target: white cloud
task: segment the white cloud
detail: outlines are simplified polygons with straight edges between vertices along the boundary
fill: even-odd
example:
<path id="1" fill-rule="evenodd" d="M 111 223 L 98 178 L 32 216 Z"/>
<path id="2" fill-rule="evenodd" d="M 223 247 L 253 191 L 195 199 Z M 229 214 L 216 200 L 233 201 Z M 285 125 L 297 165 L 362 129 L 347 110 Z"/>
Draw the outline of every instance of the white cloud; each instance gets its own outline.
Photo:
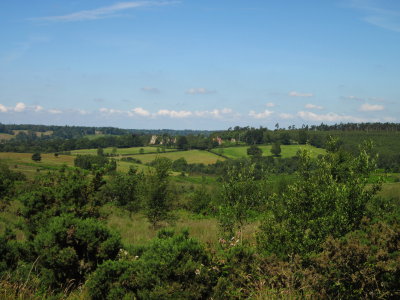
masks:
<path id="1" fill-rule="evenodd" d="M 324 108 L 321 106 L 316 105 L 312 104 L 307 104 L 306 103 L 305 108 L 312 109 L 316 109 L 320 110 Z"/>
<path id="2" fill-rule="evenodd" d="M 102 7 L 90 10 L 85 10 L 76 12 L 69 14 L 56 16 L 52 16 L 37 18 L 33 18 L 32 20 L 46 21 L 65 22 L 83 21 L 100 19 L 110 17 L 116 17 L 117 13 L 125 10 L 143 7 L 168 5 L 173 4 L 178 2 L 176 1 L 132 1 L 128 2 L 121 2 L 110 6 Z"/>
<path id="3" fill-rule="evenodd" d="M 2 104 L 0 104 L 0 112 L 8 112 L 8 108 L 6 107 Z"/>
<path id="4" fill-rule="evenodd" d="M 313 97 L 314 95 L 315 94 L 309 93 L 302 93 L 294 91 L 290 91 L 288 95 L 292 97 Z"/>
<path id="5" fill-rule="evenodd" d="M 224 116 L 224 115 L 228 115 L 233 114 L 233 110 L 229 108 L 224 108 L 222 109 L 216 109 L 209 111 L 195 111 L 194 114 L 195 116 L 202 117 L 207 117 L 220 118 Z"/>
<path id="6" fill-rule="evenodd" d="M 38 105 L 34 107 L 34 111 L 37 112 L 43 111 L 44 109 L 42 106 Z"/>
<path id="7" fill-rule="evenodd" d="M 82 109 L 78 109 L 77 112 L 81 115 L 87 115 L 90 113 L 87 111 Z"/>
<path id="8" fill-rule="evenodd" d="M 352 96 L 344 96 L 340 98 L 345 99 L 359 101 L 363 101 L 365 100 L 359 97 L 355 96 L 350 95 Z"/>
<path id="9" fill-rule="evenodd" d="M 254 118 L 256 119 L 260 119 L 267 118 L 273 114 L 275 112 L 267 110 L 266 110 L 260 113 L 256 113 L 256 112 L 252 110 L 252 111 L 249 112 L 249 116 Z"/>
<path id="10" fill-rule="evenodd" d="M 275 107 L 275 103 L 270 102 L 265 105 L 268 107 Z"/>
<path id="11" fill-rule="evenodd" d="M 279 116 L 280 118 L 285 119 L 292 119 L 294 116 L 292 114 L 286 113 L 280 113 Z"/>
<path id="12" fill-rule="evenodd" d="M 367 112 L 370 111 L 380 111 L 384 110 L 384 106 L 383 105 L 371 104 L 366 103 L 362 105 L 361 105 L 359 109 L 361 111 Z"/>
<path id="13" fill-rule="evenodd" d="M 50 109 L 47 111 L 51 114 L 60 114 L 63 112 L 61 110 L 55 109 Z"/>
<path id="14" fill-rule="evenodd" d="M 209 90 L 205 88 L 190 88 L 190 89 L 186 91 L 186 94 L 194 95 L 203 94 L 203 95 L 206 94 L 212 94 L 217 92 L 214 90 Z"/>
<path id="15" fill-rule="evenodd" d="M 22 112 L 26 109 L 26 105 L 24 103 L 20 102 L 18 102 L 15 106 L 14 110 L 17 112 Z"/>
<path id="16" fill-rule="evenodd" d="M 157 112 L 156 115 L 161 116 L 167 116 L 173 118 L 184 118 L 188 117 L 192 115 L 192 112 L 188 111 L 179 111 L 163 109 Z"/>
<path id="17" fill-rule="evenodd" d="M 151 115 L 150 112 L 140 107 L 139 107 L 132 109 L 132 112 L 137 115 L 146 117 Z"/>
<path id="18" fill-rule="evenodd" d="M 299 111 L 296 115 L 305 120 L 313 121 L 328 122 L 365 122 L 366 120 L 364 119 L 348 115 L 341 115 L 334 113 L 331 112 L 326 114 L 317 114 L 313 112 L 305 111 Z"/>
<path id="19" fill-rule="evenodd" d="M 144 92 L 153 93 L 160 93 L 160 90 L 158 88 L 152 87 L 147 87 L 149 86 L 145 87 L 144 87 L 140 89 Z"/>

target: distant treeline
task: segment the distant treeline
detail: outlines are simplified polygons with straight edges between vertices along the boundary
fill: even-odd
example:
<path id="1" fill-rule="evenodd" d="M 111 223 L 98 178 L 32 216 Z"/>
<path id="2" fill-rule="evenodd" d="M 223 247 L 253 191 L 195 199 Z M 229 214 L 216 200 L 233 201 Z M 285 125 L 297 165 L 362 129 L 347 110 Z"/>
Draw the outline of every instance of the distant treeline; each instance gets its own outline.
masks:
<path id="1" fill-rule="evenodd" d="M 30 136 L 31 139 L 41 139 L 64 138 L 66 139 L 83 137 L 87 135 L 94 135 L 98 134 L 107 135 L 124 135 L 128 134 L 159 135 L 166 135 L 176 136 L 180 135 L 184 136 L 191 135 L 203 135 L 208 136 L 214 131 L 200 130 L 189 130 L 187 129 L 183 130 L 161 129 L 123 129 L 112 127 L 96 127 L 74 126 L 62 126 L 44 125 L 22 124 L 4 124 L 0 123 L 0 133 L 14 134 L 14 131 L 24 131 L 17 134 L 26 135 Z M 39 132 L 51 132 L 53 133 L 51 135 L 39 136 L 34 133 Z"/>

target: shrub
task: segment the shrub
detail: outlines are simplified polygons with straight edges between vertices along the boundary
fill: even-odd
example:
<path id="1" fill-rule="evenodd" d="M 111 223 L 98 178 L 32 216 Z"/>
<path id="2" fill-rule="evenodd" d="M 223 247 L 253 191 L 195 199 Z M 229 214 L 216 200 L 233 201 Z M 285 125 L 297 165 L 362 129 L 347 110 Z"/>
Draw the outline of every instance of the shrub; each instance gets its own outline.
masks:
<path id="1" fill-rule="evenodd" d="M 378 221 L 378 223 L 365 227 L 361 230 L 350 233 L 343 238 L 335 239 L 331 237 L 327 239 L 323 246 L 323 251 L 315 257 L 312 261 L 311 273 L 314 278 L 311 285 L 315 290 L 319 297 L 324 298 L 380 299 L 381 298 L 392 299 L 400 297 L 400 289 L 399 285 L 400 279 L 400 224 L 389 225 Z"/>
<path id="2" fill-rule="evenodd" d="M 105 225 L 94 219 L 88 219 L 82 220 L 69 215 L 59 217 L 55 217 L 49 220 L 48 225 L 39 231 L 33 242 L 34 250 L 40 258 L 38 263 L 44 286 L 50 286 L 57 289 L 72 283 L 75 286 L 83 283 L 87 275 L 96 269 L 98 265 L 107 260 L 111 259 L 115 259 L 121 247 L 120 237 L 116 234 L 108 230 Z"/>
<path id="3" fill-rule="evenodd" d="M 271 213 L 264 220 L 261 226 L 261 230 L 258 236 L 258 242 L 260 249 L 269 253 L 274 253 L 282 258 L 292 254 L 312 255 L 313 252 L 319 252 L 321 245 L 330 234 L 336 238 L 359 228 L 362 218 L 367 212 L 367 203 L 373 199 L 380 187 L 379 183 L 367 188 L 369 173 L 375 169 L 375 159 L 368 154 L 371 145 L 361 147 L 358 156 L 354 157 L 339 150 L 335 147 L 329 147 L 336 152 L 330 152 L 317 162 L 316 169 L 307 151 L 301 152 L 300 157 L 298 174 L 299 178 L 295 183 L 289 186 L 287 192 L 280 197 L 275 196 L 270 203 Z M 336 143 L 333 139 L 330 143 Z"/>
<path id="4" fill-rule="evenodd" d="M 101 197 L 103 198 L 103 202 L 114 202 L 118 205 L 126 208 L 130 211 L 137 211 L 140 207 L 141 203 L 140 202 L 142 196 L 141 193 L 141 184 L 143 180 L 143 173 L 137 173 L 136 169 L 131 167 L 127 174 L 117 174 L 110 178 L 110 179 L 101 189 Z"/>
<path id="5" fill-rule="evenodd" d="M 19 244 L 16 240 L 16 236 L 7 227 L 4 234 L 0 236 L 0 277 L 7 271 L 12 271 L 17 265 L 19 258 L 21 254 L 21 249 Z"/>
<path id="6" fill-rule="evenodd" d="M 176 235 L 173 231 L 164 230 L 159 233 L 157 238 L 153 240 L 147 249 L 138 257 L 127 260 L 121 260 L 116 262 L 108 261 L 101 265 L 90 278 L 87 285 L 90 296 L 94 299 L 132 299 L 136 298 L 143 299 L 205 299 L 210 297 L 215 277 L 210 265 L 211 261 L 207 253 L 199 242 L 189 237 L 187 231 Z"/>

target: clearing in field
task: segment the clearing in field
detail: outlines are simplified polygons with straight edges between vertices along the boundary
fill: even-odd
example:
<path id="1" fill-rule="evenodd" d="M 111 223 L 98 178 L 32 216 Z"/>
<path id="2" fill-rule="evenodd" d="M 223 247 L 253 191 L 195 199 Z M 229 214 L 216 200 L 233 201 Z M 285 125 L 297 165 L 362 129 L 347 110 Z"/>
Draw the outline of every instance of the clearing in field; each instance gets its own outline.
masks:
<path id="1" fill-rule="evenodd" d="M 319 148 L 309 145 L 281 145 L 281 151 L 282 149 L 281 156 L 283 158 L 287 158 L 295 156 L 298 150 L 302 149 L 306 149 L 310 152 L 312 157 L 316 157 L 321 154 L 325 154 L 327 152 L 323 149 Z M 220 153 L 225 156 L 232 159 L 236 159 L 246 157 L 248 157 L 247 152 L 248 146 L 242 146 L 238 147 L 233 147 L 214 149 L 213 151 Z M 263 152 L 263 156 L 272 156 L 271 149 L 272 145 L 262 145 L 258 146 Z"/>

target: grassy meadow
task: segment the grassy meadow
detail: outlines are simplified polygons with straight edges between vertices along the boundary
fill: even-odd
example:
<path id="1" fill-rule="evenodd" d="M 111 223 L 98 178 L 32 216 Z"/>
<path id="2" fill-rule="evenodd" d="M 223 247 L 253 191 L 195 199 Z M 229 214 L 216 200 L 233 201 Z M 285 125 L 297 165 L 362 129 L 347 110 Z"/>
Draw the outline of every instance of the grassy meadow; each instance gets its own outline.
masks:
<path id="1" fill-rule="evenodd" d="M 143 153 L 158 153 L 157 150 L 158 147 L 146 146 L 144 147 L 139 147 L 121 148 L 117 148 L 116 156 L 117 155 L 133 155 L 140 154 L 141 149 L 143 149 Z M 88 154 L 92 155 L 96 155 L 97 153 L 97 149 L 82 149 L 78 150 L 75 150 L 71 151 L 71 154 L 76 155 L 80 154 L 83 155 Z M 112 154 L 113 148 L 114 147 L 106 147 L 108 148 L 103 148 L 104 153 L 107 154 Z M 166 152 L 171 151 L 177 151 L 174 149 L 165 149 Z"/>
<path id="2" fill-rule="evenodd" d="M 142 161 L 142 163 L 147 163 L 153 161 L 157 157 L 164 157 L 168 158 L 172 160 L 176 160 L 180 158 L 185 158 L 187 162 L 191 164 L 195 163 L 212 164 L 218 160 L 222 161 L 225 160 L 224 158 L 212 153 L 207 151 L 197 150 L 189 150 L 187 151 L 182 151 L 166 153 L 144 154 L 135 155 L 134 158 L 138 159 Z"/>
<path id="3" fill-rule="evenodd" d="M 309 151 L 313 157 L 317 157 L 318 155 L 326 153 L 325 149 L 317 148 L 313 146 L 309 145 L 281 145 L 281 151 L 282 149 L 281 156 L 283 158 L 287 158 L 295 156 L 299 150 L 304 149 Z M 241 146 L 237 147 L 231 147 L 214 149 L 213 152 L 221 154 L 227 157 L 232 159 L 236 159 L 246 157 L 248 157 L 247 152 L 248 146 Z M 261 145 L 257 146 L 263 151 L 263 156 L 272 156 L 271 151 L 271 145 Z"/>
<path id="4" fill-rule="evenodd" d="M 72 167 L 74 164 L 74 156 L 66 155 L 60 155 L 57 157 L 52 154 L 41 154 L 42 159 L 39 163 L 32 160 L 32 153 L 24 153 L 4 152 L 0 152 L 0 161 L 5 162 L 9 166 L 11 170 L 18 171 L 22 172 L 30 178 L 34 176 L 38 171 L 45 170 L 54 170 L 58 169 L 64 165 Z"/>

